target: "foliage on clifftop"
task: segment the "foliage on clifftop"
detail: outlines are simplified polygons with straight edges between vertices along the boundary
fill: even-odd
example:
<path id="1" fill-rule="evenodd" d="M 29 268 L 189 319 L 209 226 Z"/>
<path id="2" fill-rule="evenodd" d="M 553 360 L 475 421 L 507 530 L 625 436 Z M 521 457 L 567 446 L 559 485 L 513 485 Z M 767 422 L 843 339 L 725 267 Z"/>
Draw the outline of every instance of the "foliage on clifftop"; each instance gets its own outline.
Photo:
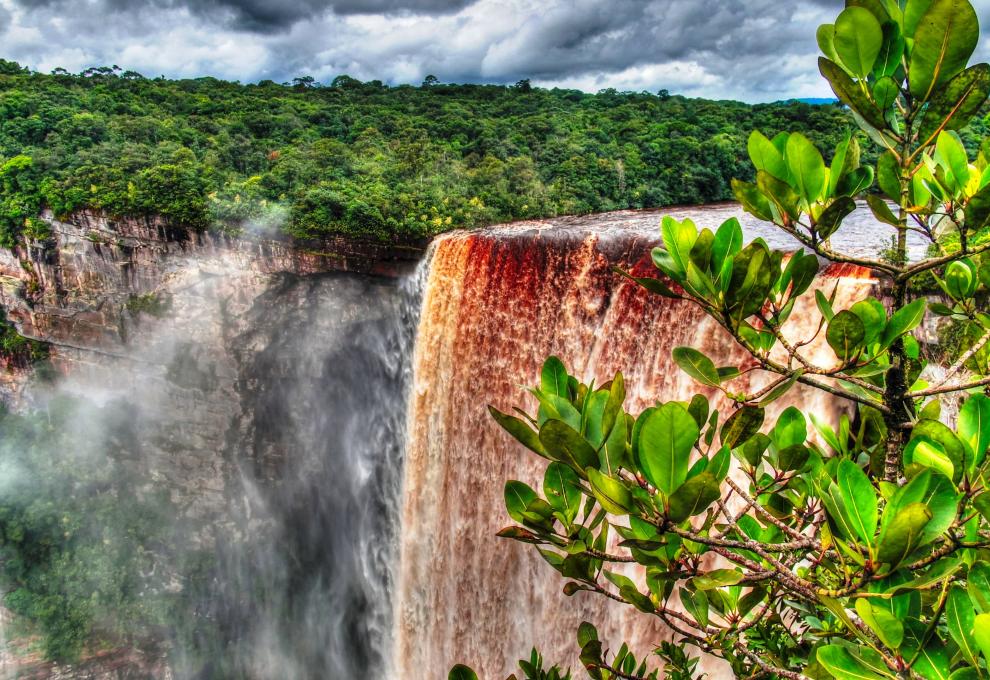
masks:
<path id="1" fill-rule="evenodd" d="M 0 59 L 0 244 L 9 246 L 21 235 L 44 236 L 44 228 L 30 219 L 46 204 L 59 215 L 90 207 L 116 215 L 156 214 L 199 228 L 268 228 L 307 238 L 330 233 L 369 235 L 387 240 L 525 218 L 731 199 L 730 178 L 751 174 L 746 161 L 746 135 L 755 127 L 771 136 L 785 129 L 803 130 L 817 145 L 832 149 L 852 123 L 840 107 L 794 103 L 753 106 L 656 94 L 537 89 L 524 81 L 516 86 L 426 84 L 420 87 L 363 83 L 344 76 L 321 88 L 302 78 L 293 87 L 269 82 L 245 85 L 208 78 L 174 81 L 106 68 L 89 69 L 81 75 L 32 73 Z"/>

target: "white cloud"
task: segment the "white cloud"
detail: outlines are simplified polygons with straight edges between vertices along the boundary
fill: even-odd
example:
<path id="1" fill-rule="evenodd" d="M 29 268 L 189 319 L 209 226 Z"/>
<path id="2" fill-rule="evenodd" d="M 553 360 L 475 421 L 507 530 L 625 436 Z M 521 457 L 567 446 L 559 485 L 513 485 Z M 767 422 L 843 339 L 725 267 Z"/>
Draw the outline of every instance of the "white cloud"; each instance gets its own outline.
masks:
<path id="1" fill-rule="evenodd" d="M 593 91 L 608 87 L 624 90 L 669 90 L 694 96 L 764 101 L 794 97 L 831 96 L 816 70 L 815 28 L 842 9 L 840 0 L 710 0 L 493 0 L 45 0 L 0 0 L 0 55 L 46 72 L 59 65 L 75 72 L 89 66 L 115 64 L 150 75 L 189 77 L 208 75 L 245 81 L 270 78 L 281 82 L 303 74 L 326 81 L 343 72 L 363 80 L 378 79 L 392 83 L 418 83 L 429 73 L 449 82 L 512 82 L 527 77 L 538 83 Z M 990 0 L 975 0 L 979 12 L 990 24 Z M 981 57 L 990 56 L 990 41 L 982 42 Z"/>

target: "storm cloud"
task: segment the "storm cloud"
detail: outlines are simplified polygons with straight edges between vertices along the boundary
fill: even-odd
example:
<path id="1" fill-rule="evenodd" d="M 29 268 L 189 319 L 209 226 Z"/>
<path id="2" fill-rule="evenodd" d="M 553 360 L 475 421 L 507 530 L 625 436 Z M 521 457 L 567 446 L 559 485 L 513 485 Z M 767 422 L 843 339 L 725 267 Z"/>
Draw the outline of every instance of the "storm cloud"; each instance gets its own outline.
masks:
<path id="1" fill-rule="evenodd" d="M 90 66 L 115 64 L 150 75 L 177 77 L 213 76 L 244 81 L 270 78 L 281 82 L 306 74 L 324 82 L 344 73 L 363 80 L 377 79 L 390 83 L 417 83 L 430 73 L 447 82 L 514 82 L 525 77 L 540 85 L 570 87 L 591 91 L 611 87 L 621 90 L 668 90 L 693 96 L 765 101 L 794 97 L 831 96 L 816 70 L 815 28 L 841 10 L 841 0 L 568 0 L 0 0 L 0 55 L 45 72 L 59 66 L 76 72 Z M 985 25 L 990 19 L 990 0 L 975 0 Z M 985 41 L 979 55 L 985 59 L 989 51 Z"/>

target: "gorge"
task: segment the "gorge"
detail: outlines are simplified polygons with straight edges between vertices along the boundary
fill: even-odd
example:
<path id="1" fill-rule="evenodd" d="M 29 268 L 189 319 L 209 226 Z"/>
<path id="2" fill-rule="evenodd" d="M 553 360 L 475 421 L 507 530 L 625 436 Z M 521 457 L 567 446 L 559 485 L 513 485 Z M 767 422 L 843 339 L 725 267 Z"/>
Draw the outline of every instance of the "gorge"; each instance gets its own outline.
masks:
<path id="1" fill-rule="evenodd" d="M 164 592 L 183 592 L 183 627 L 167 627 L 160 651 L 106 677 L 352 677 L 441 678 L 453 663 L 470 661 L 484 677 L 504 677 L 535 641 L 549 658 L 577 666 L 574 630 L 583 618 L 594 618 L 607 638 L 643 648 L 663 637 L 663 631 L 631 629 L 624 613 L 584 593 L 567 600 L 545 566 L 517 545 L 498 545 L 493 534 L 507 523 L 501 497 L 505 479 L 535 481 L 526 452 L 488 421 L 487 404 L 506 410 L 525 403 L 523 386 L 533 382 L 546 355 L 558 354 L 574 372 L 603 381 L 622 369 L 635 408 L 698 391 L 668 357 L 673 346 L 690 345 L 730 360 L 715 326 L 686 304 L 652 297 L 611 271 L 617 265 L 647 276 L 660 213 L 647 211 L 519 223 L 479 231 L 457 232 L 400 250 L 337 242 L 302 250 L 259 236 L 232 239 L 171 229 L 153 220 L 115 222 L 87 213 L 53 225 L 54 245 L 38 252 L 0 255 L 0 301 L 23 334 L 51 343 L 55 381 L 5 376 L 2 396 L 15 410 L 46 410 L 57 399 L 75 396 L 88 404 L 87 417 L 70 419 L 79 443 L 72 456 L 124 458 L 141 495 L 153 487 L 167 490 L 171 538 L 149 557 Z M 853 302 L 877 284 L 866 271 L 833 267 L 821 273 L 818 285 Z M 859 248 L 882 248 L 882 234 L 865 214 L 846 220 L 848 238 Z M 734 205 L 665 211 L 712 227 L 739 211 Z M 9 639 L 0 674 L 42 663 Z M 817 395 L 790 395 L 823 417 L 836 418 L 844 406 Z M 555 621 L 554 633 L 539 637 L 535 622 Z M 762 234 L 751 220 L 741 218 L 749 239 Z"/>

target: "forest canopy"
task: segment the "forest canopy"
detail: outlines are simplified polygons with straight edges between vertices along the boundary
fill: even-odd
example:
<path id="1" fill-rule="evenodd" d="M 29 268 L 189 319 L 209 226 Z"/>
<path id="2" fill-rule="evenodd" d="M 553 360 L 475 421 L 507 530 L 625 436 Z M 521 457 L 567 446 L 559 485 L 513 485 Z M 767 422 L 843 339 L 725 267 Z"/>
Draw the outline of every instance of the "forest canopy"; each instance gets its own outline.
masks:
<path id="1" fill-rule="evenodd" d="M 427 236 L 444 230 L 538 217 L 730 200 L 730 178 L 750 175 L 746 154 L 747 131 L 758 128 L 771 136 L 783 130 L 800 130 L 819 146 L 832 149 L 853 125 L 842 107 L 795 102 L 758 105 L 686 98 L 666 93 L 539 89 L 522 80 L 518 85 L 445 85 L 433 78 L 421 86 L 391 86 L 340 76 L 326 86 L 304 77 L 289 84 L 242 84 L 207 78 L 184 80 L 151 79 L 116 67 L 93 68 L 76 75 L 58 69 L 50 75 L 30 72 L 14 62 L 0 60 L 0 245 L 11 246 L 20 238 L 44 238 L 46 226 L 35 218 L 47 206 L 58 216 L 89 208 L 115 216 L 157 215 L 196 228 L 280 230 L 303 239 L 338 233 L 397 240 Z"/>

